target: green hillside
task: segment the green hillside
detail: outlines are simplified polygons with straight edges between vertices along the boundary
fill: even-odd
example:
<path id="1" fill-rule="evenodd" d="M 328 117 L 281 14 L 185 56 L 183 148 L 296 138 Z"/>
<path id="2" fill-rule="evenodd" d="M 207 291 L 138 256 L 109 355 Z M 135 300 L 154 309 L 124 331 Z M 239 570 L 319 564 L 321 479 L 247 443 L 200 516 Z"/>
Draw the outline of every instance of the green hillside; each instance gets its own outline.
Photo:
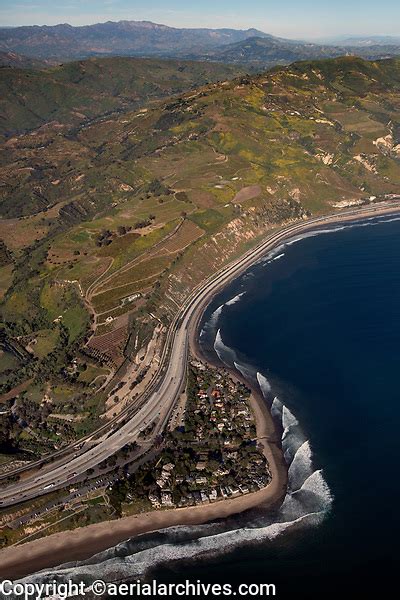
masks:
<path id="1" fill-rule="evenodd" d="M 7 67 L 0 69 L 0 135 L 38 127 L 49 121 L 56 121 L 73 125 L 105 113 L 136 108 L 149 100 L 181 93 L 194 87 L 236 75 L 241 71 L 236 67 L 211 63 L 155 59 L 113 58 L 99 58 L 70 63 L 44 70 L 32 70 Z"/>
<path id="2" fill-rule="evenodd" d="M 205 277 L 248 248 L 278 224 L 373 201 L 400 193 L 400 60 L 370 62 L 348 57 L 331 60 L 298 63 L 255 77 L 246 76 L 205 85 L 178 96 L 72 127 L 52 123 L 27 134 L 9 137 L 0 149 L 0 235 L 8 252 L 1 270 L 3 363 L 0 381 L 2 394 L 24 385 L 19 401 L 25 420 L 52 444 L 57 433 L 71 440 L 114 412 L 99 384 L 107 373 L 111 378 L 126 361 L 136 361 L 139 350 L 147 347 L 160 321 L 167 326 L 192 288 Z M 130 88 L 125 78 L 123 84 L 111 83 L 106 76 L 104 86 L 76 64 L 51 71 L 61 86 L 65 77 L 70 87 L 121 98 Z M 10 429 L 9 439 L 35 447 L 34 440 Z M 31 359 L 19 364 L 18 352 L 28 352 Z M 164 90 L 170 89 L 173 66 Z M 58 415 L 69 414 L 68 426 Z M 89 61 L 90 68 L 97 71 L 97 61 Z M 124 60 L 113 72 L 124 71 Z"/>

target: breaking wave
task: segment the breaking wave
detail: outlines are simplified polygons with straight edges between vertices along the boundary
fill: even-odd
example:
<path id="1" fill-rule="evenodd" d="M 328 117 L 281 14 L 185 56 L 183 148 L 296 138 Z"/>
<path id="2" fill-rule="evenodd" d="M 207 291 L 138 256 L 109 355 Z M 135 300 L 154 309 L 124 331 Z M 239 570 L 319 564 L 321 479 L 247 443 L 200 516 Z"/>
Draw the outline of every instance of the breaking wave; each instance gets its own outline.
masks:
<path id="1" fill-rule="evenodd" d="M 305 436 L 296 417 L 276 394 L 271 400 L 271 413 L 282 433 L 282 445 L 288 468 L 288 484 L 287 493 L 280 508 L 274 511 L 260 508 L 255 515 L 244 517 L 232 517 L 226 521 L 191 527 L 174 527 L 131 539 L 78 564 L 68 564 L 27 577 L 22 581 L 50 582 L 55 576 L 59 580 L 85 581 L 88 585 L 98 578 L 108 581 L 134 579 L 159 566 L 178 561 L 214 557 L 231 551 L 245 544 L 271 542 L 290 531 L 320 525 L 330 510 L 333 500 L 331 492 L 321 470 L 314 469 L 311 445 Z M 258 385 L 267 402 L 273 392 L 273 386 L 263 374 L 239 359 L 235 351 L 224 344 L 220 329 L 215 336 L 214 348 L 220 359 L 229 367 L 237 370 L 253 385 Z"/>
<path id="2" fill-rule="evenodd" d="M 210 317 L 204 325 L 200 333 L 200 339 L 207 335 L 211 337 L 214 335 L 218 325 L 219 320 L 224 308 L 227 306 L 231 306 L 239 302 L 242 297 L 246 294 L 246 292 L 242 292 L 233 297 L 232 299 L 221 305 L 215 310 L 213 312 Z"/>
<path id="3" fill-rule="evenodd" d="M 237 360 L 237 356 L 235 351 L 224 344 L 221 334 L 220 330 L 218 329 L 215 339 L 214 345 L 214 349 L 217 355 L 221 361 L 229 367 L 233 365 Z"/>
<path id="4" fill-rule="evenodd" d="M 245 364 L 239 363 L 235 361 L 234 364 L 235 368 L 242 374 L 245 379 L 251 379 L 253 374 L 253 370 L 251 366 Z"/>
<path id="5" fill-rule="evenodd" d="M 288 474 L 291 491 L 296 491 L 302 488 L 306 478 L 310 477 L 313 473 L 312 453 L 309 441 L 307 439 L 296 452 L 290 465 Z"/>
<path id="6" fill-rule="evenodd" d="M 275 396 L 272 403 L 270 411 L 273 418 L 282 421 L 283 405 L 282 403 L 277 396 Z"/>
<path id="7" fill-rule="evenodd" d="M 268 380 L 265 376 L 258 372 L 257 371 L 257 375 L 256 375 L 259 386 L 262 393 L 263 397 L 267 400 L 272 388 L 271 385 Z"/>
<path id="8" fill-rule="evenodd" d="M 317 496 L 325 505 L 320 509 L 323 511 L 328 510 L 332 500 L 328 486 L 323 477 L 323 473 L 314 469 L 311 445 L 304 433 L 298 420 L 291 410 L 275 395 L 271 404 L 271 414 L 281 427 L 282 431 L 282 447 L 286 463 L 288 464 L 288 494 L 282 506 L 282 510 L 286 511 L 289 505 L 293 508 L 295 504 L 299 510 L 299 496 L 294 500 L 295 494 L 301 491 L 303 499 L 309 500 L 311 491 L 310 484 L 319 481 L 319 489 L 325 491 Z M 240 360 L 236 351 L 224 344 L 220 328 L 216 335 L 214 347 L 221 361 L 229 367 L 235 369 L 251 383 L 257 384 L 267 403 L 273 393 L 273 388 L 266 376 L 259 372 L 255 368 Z"/>
<path id="9" fill-rule="evenodd" d="M 225 306 L 230 306 L 236 304 L 245 294 L 245 292 L 241 292 L 243 293 L 240 293 L 233 298 L 227 302 L 226 302 Z"/>
<path id="10" fill-rule="evenodd" d="M 224 304 L 220 306 L 211 314 L 211 315 L 209 319 L 205 324 L 200 333 L 200 338 L 202 338 L 208 333 L 212 334 L 214 333 L 218 323 L 220 317 L 222 313 L 223 309 L 225 305 Z"/>
<path id="11" fill-rule="evenodd" d="M 315 466 L 312 444 L 305 434 L 295 414 L 275 392 L 273 382 L 239 357 L 237 352 L 225 344 L 218 323 L 225 306 L 230 306 L 238 302 L 245 293 L 240 293 L 216 309 L 212 314 L 205 327 L 212 336 L 214 349 L 220 360 L 230 368 L 235 369 L 253 385 L 257 385 L 270 406 L 271 413 L 281 431 L 283 452 L 288 468 L 288 489 L 282 505 L 274 512 L 264 509 L 245 517 L 235 517 L 228 520 L 195 527 L 174 527 L 129 540 L 78 564 L 71 564 L 37 574 L 24 580 L 51 581 L 56 575 L 58 579 L 85 580 L 89 583 L 99 577 L 106 580 L 133 579 L 162 564 L 219 555 L 245 544 L 272 541 L 289 532 L 301 528 L 319 526 L 332 508 L 333 497 L 323 471 Z M 272 251 L 258 263 L 266 263 L 283 258 L 285 247 L 307 238 L 351 228 L 373 226 L 383 222 L 373 217 L 366 221 L 340 225 L 303 234 L 293 238 Z M 400 218 L 390 218 L 386 222 L 399 221 Z M 243 278 L 252 277 L 252 272 L 247 272 Z"/>
<path id="12" fill-rule="evenodd" d="M 278 260 L 284 257 L 285 253 L 283 251 L 287 245 L 285 241 L 285 243 L 280 244 L 268 252 L 268 253 L 258 260 L 256 264 L 263 265 L 267 265 L 272 263 L 273 261 Z"/>
<path id="13" fill-rule="evenodd" d="M 296 235 L 272 249 L 264 256 L 255 263 L 259 265 L 268 265 L 275 261 L 279 260 L 285 256 L 284 249 L 303 240 L 321 235 L 330 234 L 349 229 L 354 229 L 379 225 L 383 222 L 388 223 L 400 221 L 400 217 L 393 216 L 388 218 L 388 216 L 383 215 L 379 217 L 375 216 L 356 221 L 329 226 L 322 228 L 306 232 Z M 245 276 L 249 276 L 248 272 Z"/>
<path id="14" fill-rule="evenodd" d="M 310 442 L 306 437 L 297 418 L 278 396 L 273 396 L 273 386 L 266 376 L 239 359 L 236 352 L 223 343 L 220 329 L 217 331 L 215 346 L 218 351 L 218 355 L 228 367 L 235 368 L 252 384 L 258 384 L 260 391 L 267 402 L 273 397 L 270 410 L 273 417 L 280 425 L 282 432 L 282 447 L 288 468 L 288 493 L 274 522 L 258 530 L 258 534 L 262 537 L 273 531 L 275 536 L 295 525 L 303 524 L 319 524 L 330 509 L 333 499 L 328 485 L 323 476 L 323 471 L 314 469 L 312 450 Z"/>

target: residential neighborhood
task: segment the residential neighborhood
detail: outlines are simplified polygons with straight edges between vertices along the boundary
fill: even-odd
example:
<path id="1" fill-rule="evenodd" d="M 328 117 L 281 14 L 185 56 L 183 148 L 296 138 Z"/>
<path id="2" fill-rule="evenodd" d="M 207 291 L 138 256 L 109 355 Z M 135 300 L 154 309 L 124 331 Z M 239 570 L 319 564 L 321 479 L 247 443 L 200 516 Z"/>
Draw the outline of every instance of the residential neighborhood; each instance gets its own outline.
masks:
<path id="1" fill-rule="evenodd" d="M 153 509 L 192 506 L 210 503 L 250 493 L 267 486 L 271 479 L 266 459 L 257 441 L 255 421 L 249 401 L 250 390 L 239 381 L 233 380 L 229 373 L 192 360 L 188 374 L 187 401 L 182 425 L 167 434 L 164 446 L 159 456 L 150 463 L 144 465 L 124 481 L 117 481 L 109 495 L 123 503 L 135 500 L 147 500 Z"/>

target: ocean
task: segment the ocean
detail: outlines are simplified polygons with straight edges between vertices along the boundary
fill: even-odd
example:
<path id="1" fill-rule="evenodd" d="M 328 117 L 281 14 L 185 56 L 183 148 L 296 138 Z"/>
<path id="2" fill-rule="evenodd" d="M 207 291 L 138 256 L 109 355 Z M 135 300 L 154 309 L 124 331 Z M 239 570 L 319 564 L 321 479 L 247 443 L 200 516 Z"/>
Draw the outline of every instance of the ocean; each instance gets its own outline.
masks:
<path id="1" fill-rule="evenodd" d="M 400 383 L 400 217 L 386 216 L 334 226 L 293 238 L 275 250 L 224 289 L 209 306 L 202 321 L 200 341 L 204 354 L 237 370 L 259 387 L 282 429 L 282 444 L 289 470 L 289 490 L 282 506 L 274 511 L 259 508 L 241 516 L 198 527 L 178 527 L 128 541 L 78 565 L 70 565 L 28 578 L 43 581 L 53 577 L 92 580 L 98 578 L 132 580 L 143 575 L 164 582 L 194 581 L 228 583 L 275 583 L 279 599 L 356 598 L 382 598 L 387 585 L 397 581 L 399 519 Z"/>

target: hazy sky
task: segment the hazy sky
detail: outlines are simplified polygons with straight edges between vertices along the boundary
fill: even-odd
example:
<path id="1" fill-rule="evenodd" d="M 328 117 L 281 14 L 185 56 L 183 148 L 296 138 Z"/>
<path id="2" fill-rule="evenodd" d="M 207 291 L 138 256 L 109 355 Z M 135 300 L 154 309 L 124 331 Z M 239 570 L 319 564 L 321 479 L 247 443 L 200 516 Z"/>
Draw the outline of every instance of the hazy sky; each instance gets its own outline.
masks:
<path id="1" fill-rule="evenodd" d="M 343 34 L 381 34 L 400 35 L 400 0 L 394 0 L 204 0 L 39 0 L 0 0 L 0 25 L 54 24 L 67 22 L 73 25 L 80 25 L 113 20 L 149 20 L 177 27 L 224 27 L 245 28 L 254 27 L 273 34 L 290 37 L 316 37 Z"/>

